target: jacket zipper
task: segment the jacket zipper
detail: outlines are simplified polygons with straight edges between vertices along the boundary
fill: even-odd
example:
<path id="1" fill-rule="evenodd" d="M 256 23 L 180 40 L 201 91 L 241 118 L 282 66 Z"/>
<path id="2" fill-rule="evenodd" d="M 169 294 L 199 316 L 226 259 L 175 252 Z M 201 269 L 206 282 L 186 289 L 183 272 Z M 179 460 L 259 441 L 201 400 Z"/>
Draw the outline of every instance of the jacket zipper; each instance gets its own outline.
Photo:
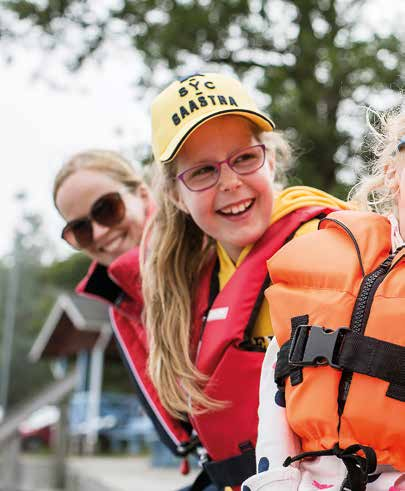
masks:
<path id="1" fill-rule="evenodd" d="M 393 259 L 402 247 L 398 249 L 393 253 L 389 255 L 378 268 L 366 276 L 359 246 L 355 237 L 350 229 L 343 223 L 338 220 L 327 217 L 321 221 L 330 221 L 335 223 L 343 229 L 349 236 L 355 247 L 363 277 L 362 283 L 356 300 L 351 319 L 350 328 L 355 332 L 359 334 L 363 334 L 367 323 L 373 300 L 376 290 L 390 270 Z M 352 372 L 343 370 L 338 390 L 338 408 L 339 420 L 338 431 L 340 426 L 340 416 L 342 415 L 349 391 L 353 374 Z M 397 266 L 395 262 L 393 266 Z M 401 257 L 398 262 L 402 259 Z"/>
<path id="2" fill-rule="evenodd" d="M 391 263 L 396 253 L 392 254 L 378 266 L 376 270 L 365 276 L 362 282 L 353 311 L 350 325 L 350 329 L 357 334 L 363 334 L 365 330 L 372 304 L 376 291 L 390 270 Z M 339 411 L 339 415 L 343 414 L 344 407 L 349 393 L 353 372 L 343 371 L 339 385 L 338 405 Z"/>

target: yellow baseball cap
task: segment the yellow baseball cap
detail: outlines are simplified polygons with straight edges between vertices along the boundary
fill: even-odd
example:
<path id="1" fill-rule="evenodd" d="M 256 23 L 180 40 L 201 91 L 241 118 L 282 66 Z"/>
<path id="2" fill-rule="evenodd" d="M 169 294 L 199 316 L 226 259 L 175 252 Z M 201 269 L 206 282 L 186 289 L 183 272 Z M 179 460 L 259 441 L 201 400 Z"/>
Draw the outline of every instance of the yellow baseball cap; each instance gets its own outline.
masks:
<path id="1" fill-rule="evenodd" d="M 227 114 L 240 115 L 249 119 L 264 131 L 272 131 L 275 126 L 271 119 L 258 110 L 257 106 L 239 81 L 227 75 L 207 73 L 205 74 L 196 74 L 179 81 L 175 81 L 156 97 L 152 104 L 152 146 L 155 159 L 165 163 L 173 160 L 189 135 L 199 126 L 209 119 Z"/>

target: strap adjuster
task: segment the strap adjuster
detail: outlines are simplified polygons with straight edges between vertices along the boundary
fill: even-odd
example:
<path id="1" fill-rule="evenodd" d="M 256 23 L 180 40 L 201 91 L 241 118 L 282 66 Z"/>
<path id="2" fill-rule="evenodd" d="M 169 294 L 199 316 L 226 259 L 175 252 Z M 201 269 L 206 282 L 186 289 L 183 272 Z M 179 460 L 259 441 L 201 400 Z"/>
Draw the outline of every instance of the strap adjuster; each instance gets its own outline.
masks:
<path id="1" fill-rule="evenodd" d="M 192 452 L 200 445 L 200 441 L 197 435 L 192 435 L 188 441 L 181 442 L 177 447 L 177 452 L 180 456 L 184 457 L 191 453 Z"/>
<path id="2" fill-rule="evenodd" d="M 337 369 L 342 369 L 338 362 L 339 355 L 345 335 L 349 332 L 351 332 L 349 328 L 340 328 L 336 330 L 327 329 L 322 327 L 309 325 L 299 325 L 295 330 L 291 339 L 291 343 L 288 361 L 290 365 L 298 367 L 311 366 L 319 366 L 328 365 Z"/>

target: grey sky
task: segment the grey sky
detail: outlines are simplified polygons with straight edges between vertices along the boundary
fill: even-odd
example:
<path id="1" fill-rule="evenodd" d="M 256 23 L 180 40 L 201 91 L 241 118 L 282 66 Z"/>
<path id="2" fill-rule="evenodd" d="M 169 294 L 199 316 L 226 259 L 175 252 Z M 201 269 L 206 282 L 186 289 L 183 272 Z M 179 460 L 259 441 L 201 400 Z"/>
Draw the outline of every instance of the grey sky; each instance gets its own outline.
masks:
<path id="1" fill-rule="evenodd" d="M 102 68 L 91 64 L 79 76 L 69 77 L 62 73 L 50 75 L 68 87 L 67 91 L 55 90 L 42 80 L 34 81 L 32 75 L 40 63 L 38 54 L 20 50 L 12 65 L 0 64 L 0 124 L 2 191 L 0 195 L 0 207 L 2 211 L 2 233 L 0 237 L 0 256 L 8 252 L 18 213 L 12 196 L 18 191 L 27 190 L 31 207 L 43 214 L 48 234 L 57 244 L 61 254 L 68 252 L 67 247 L 60 247 L 59 234 L 62 223 L 52 205 L 51 196 L 53 177 L 62 163 L 75 152 L 88 148 L 108 148 L 128 152 L 135 143 L 149 141 L 149 123 L 146 110 L 136 99 L 130 85 L 135 77 L 135 66 L 131 66 L 132 58 L 129 53 L 123 53 L 107 61 Z"/>

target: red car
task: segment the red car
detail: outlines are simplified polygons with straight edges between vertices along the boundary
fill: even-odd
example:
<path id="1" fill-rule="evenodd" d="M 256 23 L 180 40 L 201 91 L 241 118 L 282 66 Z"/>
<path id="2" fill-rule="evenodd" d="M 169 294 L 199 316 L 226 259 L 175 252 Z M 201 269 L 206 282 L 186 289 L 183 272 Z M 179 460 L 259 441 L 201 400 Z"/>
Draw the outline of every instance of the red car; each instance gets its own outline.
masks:
<path id="1" fill-rule="evenodd" d="M 23 450 L 31 451 L 40 450 L 38 449 L 49 447 L 51 443 L 52 433 L 54 425 L 58 421 L 60 413 L 58 408 L 55 406 L 44 406 L 44 407 L 36 411 L 26 420 L 20 425 L 19 430 Z"/>

